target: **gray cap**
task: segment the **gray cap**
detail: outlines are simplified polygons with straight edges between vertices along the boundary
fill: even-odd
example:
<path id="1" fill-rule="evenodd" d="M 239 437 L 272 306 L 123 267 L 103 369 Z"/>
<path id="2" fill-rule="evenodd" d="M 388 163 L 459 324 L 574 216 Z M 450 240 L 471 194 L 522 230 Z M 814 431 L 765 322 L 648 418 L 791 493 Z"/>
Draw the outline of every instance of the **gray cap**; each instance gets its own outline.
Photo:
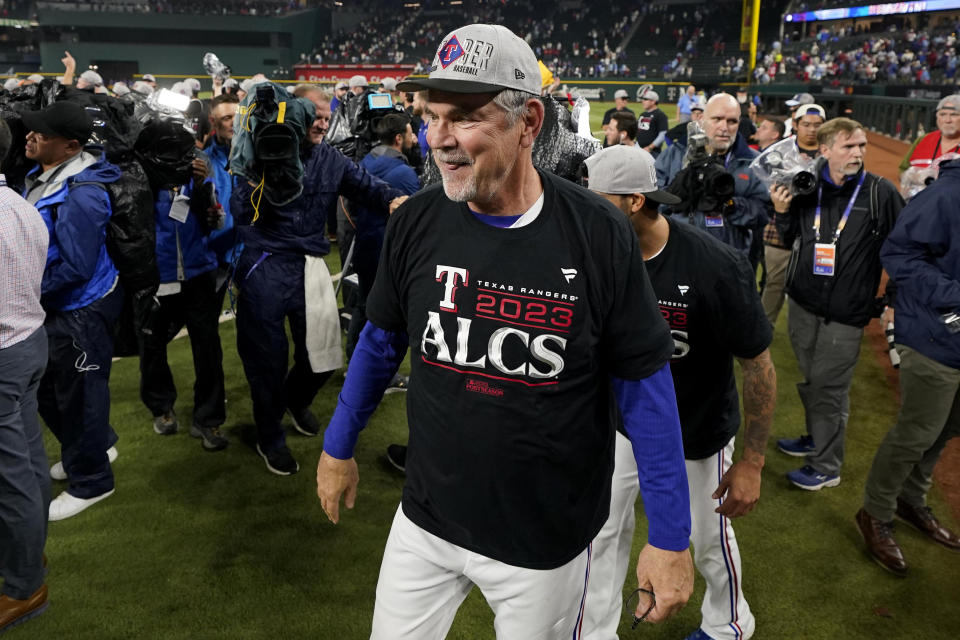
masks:
<path id="1" fill-rule="evenodd" d="M 95 86 L 103 86 L 103 80 L 101 76 L 96 72 L 92 70 L 87 70 L 82 73 L 78 78 L 88 83 Z"/>
<path id="2" fill-rule="evenodd" d="M 355 75 L 350 78 L 349 83 L 349 87 L 367 87 L 369 84 L 366 77 L 362 75 Z"/>
<path id="3" fill-rule="evenodd" d="M 43 80 L 43 76 L 39 74 L 32 74 L 27 77 L 27 81 L 28 80 L 34 83 L 41 83 Z"/>
<path id="4" fill-rule="evenodd" d="M 801 104 L 798 108 L 794 115 L 794 119 L 798 120 L 805 115 L 817 115 L 825 121 L 826 117 L 825 109 L 821 106 L 816 104 Z"/>
<path id="5" fill-rule="evenodd" d="M 945 109 L 949 110 L 960 111 L 960 94 L 954 94 L 945 97 L 940 100 L 937 106 L 937 111 Z"/>
<path id="6" fill-rule="evenodd" d="M 641 100 L 652 100 L 658 103 L 660 99 L 658 93 L 651 89 L 646 90 L 640 97 Z"/>
<path id="7" fill-rule="evenodd" d="M 585 160 L 589 175 L 588 182 L 589 188 L 595 192 L 618 195 L 642 194 L 656 202 L 666 204 L 676 204 L 681 201 L 679 197 L 660 190 L 657 185 L 655 165 L 653 156 L 644 150 L 634 145 L 616 145 L 604 149 Z"/>
<path id="8" fill-rule="evenodd" d="M 397 80 L 394 78 L 387 77 L 389 78 L 384 78 L 381 82 L 381 87 L 386 91 L 396 91 L 397 87 Z"/>
<path id="9" fill-rule="evenodd" d="M 628 94 L 626 90 L 620 89 L 614 92 L 614 98 L 619 98 L 628 99 Z"/>
<path id="10" fill-rule="evenodd" d="M 704 111 L 705 109 L 703 101 L 698 98 L 692 100 L 690 108 L 691 111 L 697 110 Z"/>
<path id="11" fill-rule="evenodd" d="M 236 79 L 231 77 L 232 78 L 226 78 L 223 82 L 222 86 L 224 89 L 234 87 L 238 87 L 239 83 Z"/>
<path id="12" fill-rule="evenodd" d="M 344 81 L 340 81 L 336 83 L 335 88 L 337 90 L 343 89 L 347 89 L 350 87 L 349 86 L 348 82 Z"/>
<path id="13" fill-rule="evenodd" d="M 800 93 L 795 95 L 784 103 L 789 107 L 792 107 L 804 104 L 813 104 L 815 101 L 814 97 L 808 93 Z"/>
<path id="14" fill-rule="evenodd" d="M 254 85 L 258 83 L 251 78 L 247 78 L 241 82 L 239 86 L 240 90 L 245 91 L 243 92 L 249 93 Z"/>
<path id="15" fill-rule="evenodd" d="M 188 87 L 191 90 L 195 92 L 200 91 L 201 86 L 200 81 L 195 78 L 188 78 L 183 81 L 184 86 Z"/>
<path id="16" fill-rule="evenodd" d="M 489 24 L 472 24 L 455 29 L 443 39 L 432 61 L 428 79 L 409 78 L 397 84 L 400 91 L 414 91 L 433 89 L 458 93 L 474 93 L 497 92 L 506 89 L 517 90 L 539 96 L 541 85 L 540 69 L 536 57 L 528 44 L 504 26 Z"/>
<path id="17" fill-rule="evenodd" d="M 143 81 L 148 82 L 156 82 L 156 81 L 155 77 L 151 74 L 147 73 L 149 74 L 143 74 L 142 79 Z"/>
<path id="18" fill-rule="evenodd" d="M 151 95 L 154 91 L 153 87 L 147 82 L 142 80 L 138 80 L 133 83 L 132 87 L 133 91 L 143 95 L 147 96 Z"/>
<path id="19" fill-rule="evenodd" d="M 129 87 L 122 81 L 118 81 L 114 83 L 112 89 L 113 93 L 118 96 L 126 95 L 131 92 Z"/>

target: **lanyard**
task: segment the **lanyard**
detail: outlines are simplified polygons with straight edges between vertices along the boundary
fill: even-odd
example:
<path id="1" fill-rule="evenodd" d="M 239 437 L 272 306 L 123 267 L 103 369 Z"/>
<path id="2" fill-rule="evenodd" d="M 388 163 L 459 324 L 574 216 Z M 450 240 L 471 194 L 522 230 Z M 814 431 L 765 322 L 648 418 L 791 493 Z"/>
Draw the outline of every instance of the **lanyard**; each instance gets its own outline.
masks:
<path id="1" fill-rule="evenodd" d="M 842 231 L 845 226 L 861 188 L 865 180 L 866 171 L 864 169 L 861 173 L 860 178 L 854 191 L 834 232 L 831 244 L 836 244 Z M 821 199 L 822 201 L 822 181 L 818 189 L 818 197 L 813 229 L 815 233 L 815 242 L 820 243 Z"/>

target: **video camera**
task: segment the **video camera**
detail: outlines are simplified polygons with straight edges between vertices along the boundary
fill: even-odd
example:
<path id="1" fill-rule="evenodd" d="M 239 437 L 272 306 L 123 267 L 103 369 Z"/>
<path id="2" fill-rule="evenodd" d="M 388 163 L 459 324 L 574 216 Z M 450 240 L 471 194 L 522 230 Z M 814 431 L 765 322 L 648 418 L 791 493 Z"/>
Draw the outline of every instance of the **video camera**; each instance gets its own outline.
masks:
<path id="1" fill-rule="evenodd" d="M 687 129 L 687 146 L 681 170 L 675 176 L 666 191 L 681 198 L 681 202 L 671 207 L 672 211 L 677 213 L 714 212 L 726 215 L 732 211 L 735 188 L 735 179 L 725 168 L 719 158 L 710 154 L 708 150 L 709 140 L 698 122 L 689 122 Z"/>
<path id="2" fill-rule="evenodd" d="M 349 158 L 359 162 L 379 142 L 374 124 L 386 114 L 396 112 L 404 112 L 403 106 L 393 104 L 391 93 L 378 93 L 369 89 L 359 95 L 354 95 L 348 92 L 332 117 L 325 139 L 327 143 L 336 148 Z"/>
<path id="3" fill-rule="evenodd" d="M 750 166 L 754 174 L 768 189 L 774 185 L 787 187 L 791 195 L 798 196 L 808 195 L 814 192 L 817 187 L 815 160 L 800 152 L 794 139 L 784 139 L 770 146 L 754 159 Z"/>

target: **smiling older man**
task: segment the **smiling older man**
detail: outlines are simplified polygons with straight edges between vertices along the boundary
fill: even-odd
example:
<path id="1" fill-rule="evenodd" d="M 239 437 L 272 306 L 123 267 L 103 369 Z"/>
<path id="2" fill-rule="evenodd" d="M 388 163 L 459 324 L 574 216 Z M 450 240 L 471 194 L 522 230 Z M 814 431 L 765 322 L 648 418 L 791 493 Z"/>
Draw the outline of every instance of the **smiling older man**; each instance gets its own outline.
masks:
<path id="1" fill-rule="evenodd" d="M 426 640 L 445 637 L 458 607 L 475 584 L 494 610 L 497 638 L 578 638 L 592 542 L 608 514 L 616 419 L 610 401 L 616 395 L 638 464 L 650 528 L 637 568 L 639 585 L 656 593 L 656 605 L 647 619 L 661 621 L 683 605 L 693 587 L 688 544 L 690 517 L 678 417 L 668 363 L 673 344 L 645 272 L 637 240 L 623 215 L 607 201 L 573 184 L 534 169 L 531 150 L 544 119 L 537 60 L 527 44 L 501 25 L 468 25 L 451 32 L 437 49 L 429 79 L 400 83 L 399 90 L 425 90 L 430 145 L 444 182 L 412 197 L 389 221 L 377 278 L 367 304 L 368 323 L 357 346 L 338 406 L 325 434 L 324 451 L 318 465 L 318 494 L 331 521 L 338 522 L 340 496 L 353 507 L 359 476 L 353 454 L 358 435 L 410 346 L 413 353 L 408 401 L 410 439 L 403 496 L 387 542 L 377 590 L 372 638 Z"/>

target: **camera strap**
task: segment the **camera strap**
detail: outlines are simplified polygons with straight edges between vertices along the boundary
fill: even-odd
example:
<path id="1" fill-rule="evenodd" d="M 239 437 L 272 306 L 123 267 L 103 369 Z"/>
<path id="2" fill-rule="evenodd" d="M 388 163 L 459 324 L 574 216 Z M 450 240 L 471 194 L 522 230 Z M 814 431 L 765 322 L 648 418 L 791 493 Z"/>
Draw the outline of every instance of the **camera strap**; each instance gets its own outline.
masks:
<path id="1" fill-rule="evenodd" d="M 834 245 L 837 243 L 841 233 L 844 229 L 855 202 L 864 183 L 866 176 L 866 171 L 862 169 L 860 177 L 851 197 L 835 230 L 832 240 L 830 244 Z M 820 229 L 822 206 L 822 181 L 818 188 L 818 196 L 813 228 L 815 235 L 815 243 L 821 243 Z"/>

